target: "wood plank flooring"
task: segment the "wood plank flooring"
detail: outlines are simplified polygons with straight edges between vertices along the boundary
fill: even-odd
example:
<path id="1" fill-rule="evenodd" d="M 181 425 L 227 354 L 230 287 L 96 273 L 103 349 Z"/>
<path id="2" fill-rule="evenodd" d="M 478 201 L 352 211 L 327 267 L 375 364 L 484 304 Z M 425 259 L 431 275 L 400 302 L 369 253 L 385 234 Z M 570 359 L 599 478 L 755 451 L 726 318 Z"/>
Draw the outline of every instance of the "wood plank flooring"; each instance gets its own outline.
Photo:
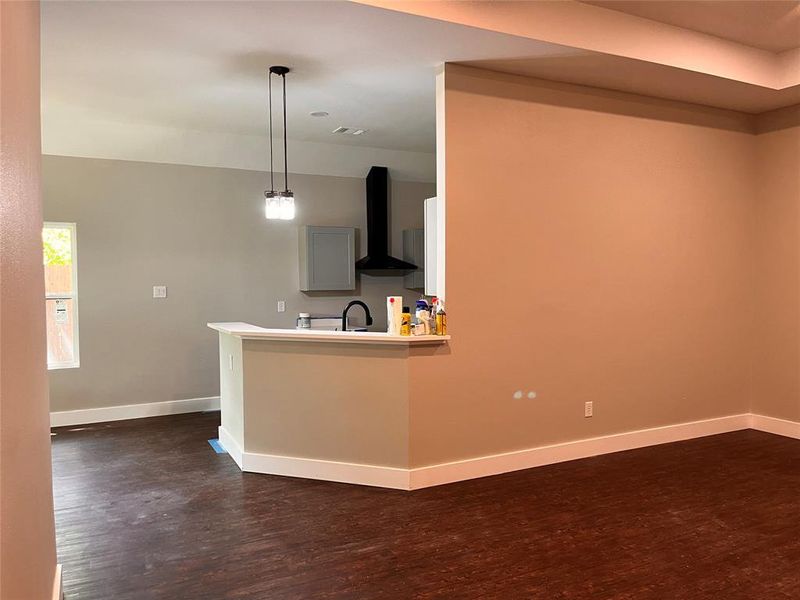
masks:
<path id="1" fill-rule="evenodd" d="M 610 455 L 408 493 L 332 483 L 241 473 L 228 456 L 215 454 L 206 440 L 216 437 L 217 413 L 165 417 L 53 430 L 54 482 L 59 561 L 63 563 L 66 600 L 343 599 L 507 599 L 800 600 L 800 442 L 751 430 Z"/>

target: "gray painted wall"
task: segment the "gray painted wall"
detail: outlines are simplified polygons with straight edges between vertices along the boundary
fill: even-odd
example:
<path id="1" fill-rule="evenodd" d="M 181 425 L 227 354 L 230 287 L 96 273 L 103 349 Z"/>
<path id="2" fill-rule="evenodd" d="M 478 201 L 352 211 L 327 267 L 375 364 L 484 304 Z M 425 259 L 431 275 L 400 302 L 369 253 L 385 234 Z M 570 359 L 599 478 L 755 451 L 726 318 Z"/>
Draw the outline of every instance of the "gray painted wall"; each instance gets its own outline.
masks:
<path id="1" fill-rule="evenodd" d="M 386 328 L 385 295 L 402 295 L 412 300 L 418 293 L 403 288 L 403 278 L 360 276 L 356 292 L 298 292 L 298 227 L 303 224 L 359 227 L 357 256 L 367 248 L 364 179 L 290 174 L 290 183 L 297 199 L 297 219 L 292 222 L 266 221 L 263 212 L 263 193 L 267 175 L 253 171 L 53 156 L 43 156 L 44 220 L 77 222 L 80 338 L 80 368 L 50 372 L 51 411 L 59 411 L 219 395 L 218 336 L 204 324 L 215 321 L 245 321 L 269 327 L 292 327 L 298 311 L 339 314 L 349 298 L 362 298 L 373 310 L 375 329 Z M 395 255 L 401 255 L 402 229 L 423 226 L 423 199 L 435 195 L 435 184 L 396 181 L 391 184 L 392 244 Z M 152 299 L 152 285 L 168 285 L 168 299 Z M 286 300 L 286 313 L 276 313 L 277 300 Z"/>

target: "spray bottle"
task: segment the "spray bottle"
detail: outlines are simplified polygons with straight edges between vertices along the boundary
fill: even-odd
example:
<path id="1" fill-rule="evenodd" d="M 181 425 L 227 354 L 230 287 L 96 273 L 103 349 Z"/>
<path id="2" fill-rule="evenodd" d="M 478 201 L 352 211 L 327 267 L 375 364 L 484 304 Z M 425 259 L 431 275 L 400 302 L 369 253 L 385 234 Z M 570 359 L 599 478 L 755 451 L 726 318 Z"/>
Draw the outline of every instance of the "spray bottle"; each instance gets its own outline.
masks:
<path id="1" fill-rule="evenodd" d="M 447 317 L 444 306 L 444 301 L 437 298 L 435 318 L 435 334 L 441 336 L 447 335 Z"/>

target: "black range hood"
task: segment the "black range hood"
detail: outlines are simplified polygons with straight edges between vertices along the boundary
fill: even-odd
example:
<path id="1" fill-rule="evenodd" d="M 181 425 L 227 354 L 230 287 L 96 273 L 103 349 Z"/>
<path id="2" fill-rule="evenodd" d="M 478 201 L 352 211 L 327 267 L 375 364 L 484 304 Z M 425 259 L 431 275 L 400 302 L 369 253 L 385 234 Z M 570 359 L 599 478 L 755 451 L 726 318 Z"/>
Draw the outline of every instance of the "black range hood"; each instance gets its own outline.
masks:
<path id="1" fill-rule="evenodd" d="M 367 227 L 367 255 L 355 262 L 356 269 L 375 275 L 400 275 L 406 272 L 416 270 L 417 266 L 389 255 L 388 238 L 389 225 L 388 220 L 388 171 L 386 167 L 372 166 L 366 179 Z"/>

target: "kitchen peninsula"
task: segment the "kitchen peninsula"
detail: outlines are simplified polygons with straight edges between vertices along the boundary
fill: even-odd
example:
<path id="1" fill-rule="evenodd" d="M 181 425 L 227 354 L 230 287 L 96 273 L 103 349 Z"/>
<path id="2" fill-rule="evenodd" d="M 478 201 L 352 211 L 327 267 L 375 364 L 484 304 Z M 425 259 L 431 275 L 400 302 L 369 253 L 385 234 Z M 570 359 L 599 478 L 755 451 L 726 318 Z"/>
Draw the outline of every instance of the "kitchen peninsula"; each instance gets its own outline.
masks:
<path id="1" fill-rule="evenodd" d="M 245 323 L 208 323 L 219 334 L 221 409 L 220 442 L 243 471 L 330 480 L 404 489 L 408 488 L 410 358 L 448 352 L 447 343 L 449 336 L 398 336 L 374 332 L 268 329 Z"/>

